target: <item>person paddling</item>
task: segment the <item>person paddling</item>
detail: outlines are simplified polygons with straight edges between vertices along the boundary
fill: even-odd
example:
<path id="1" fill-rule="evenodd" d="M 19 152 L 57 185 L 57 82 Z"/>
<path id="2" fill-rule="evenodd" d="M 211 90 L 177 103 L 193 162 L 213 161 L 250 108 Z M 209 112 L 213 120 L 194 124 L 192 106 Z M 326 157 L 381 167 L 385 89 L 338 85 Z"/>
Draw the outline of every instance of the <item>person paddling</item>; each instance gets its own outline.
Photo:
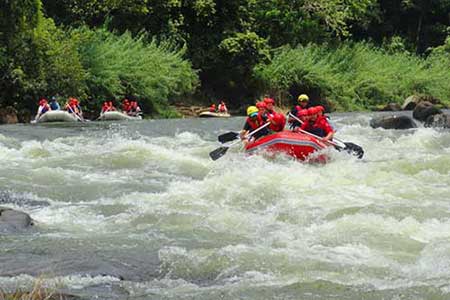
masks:
<path id="1" fill-rule="evenodd" d="M 60 106 L 55 96 L 53 96 L 50 101 L 49 104 L 51 108 L 51 110 L 60 110 Z"/>
<path id="2" fill-rule="evenodd" d="M 37 122 L 39 118 L 45 113 L 52 110 L 50 106 L 45 98 L 43 98 L 39 101 L 39 105 L 37 113 L 35 117 L 35 119 Z"/>
<path id="3" fill-rule="evenodd" d="M 336 133 L 337 129 L 336 125 L 332 123 L 329 116 L 324 114 L 325 112 L 325 108 L 323 106 L 319 105 L 318 107 L 317 105 L 318 114 L 318 118 L 325 118 L 327 123 L 328 123 Z"/>
<path id="4" fill-rule="evenodd" d="M 102 105 L 101 114 L 104 114 L 105 112 L 112 111 L 116 111 L 116 109 L 113 105 L 112 101 L 105 101 Z"/>
<path id="5" fill-rule="evenodd" d="M 268 128 L 274 132 L 278 132 L 283 130 L 285 126 L 286 122 L 286 118 L 285 118 L 284 114 L 277 113 L 274 109 L 275 105 L 275 100 L 271 98 L 266 98 L 264 99 L 265 107 L 265 116 L 267 120 L 267 121 L 271 122 L 271 126 L 270 124 Z"/>
<path id="6" fill-rule="evenodd" d="M 319 113 L 321 109 L 317 107 L 312 107 L 308 109 L 308 113 L 309 117 L 308 121 L 303 123 L 300 129 L 306 131 L 323 138 L 324 141 L 328 141 L 332 140 L 335 132 L 328 122 L 324 116 L 319 117 Z"/>
<path id="7" fill-rule="evenodd" d="M 221 101 L 218 107 L 218 112 L 221 113 L 227 113 L 228 111 L 224 101 Z"/>
<path id="8" fill-rule="evenodd" d="M 209 112 L 215 113 L 216 109 L 216 105 L 214 103 L 212 104 L 211 104 L 209 108 Z"/>
<path id="9" fill-rule="evenodd" d="M 65 108 L 67 111 L 68 112 L 75 116 L 77 119 L 83 122 L 84 120 L 82 114 L 81 108 L 79 104 L 79 101 L 75 98 L 70 97 L 68 102 L 66 103 Z"/>
<path id="10" fill-rule="evenodd" d="M 138 101 L 131 101 L 130 105 L 130 109 L 128 113 L 128 115 L 133 116 L 137 116 L 141 114 L 142 112 L 142 111 L 137 102 Z"/>
<path id="11" fill-rule="evenodd" d="M 122 102 L 122 112 L 128 115 L 131 110 L 131 104 L 129 100 L 125 98 Z"/>
<path id="12" fill-rule="evenodd" d="M 248 144 L 249 140 L 245 137 L 249 134 L 265 124 L 266 123 L 256 106 L 249 106 L 247 109 L 247 118 L 243 128 L 241 132 L 240 131 L 240 136 L 245 145 Z M 268 129 L 267 128 L 263 128 L 263 129 L 259 131 L 252 136 L 252 140 L 255 140 L 270 133 Z"/>
<path id="13" fill-rule="evenodd" d="M 297 100 L 298 101 L 298 105 L 295 105 L 290 111 L 292 115 L 299 117 L 299 112 L 303 110 L 306 110 L 309 102 L 309 97 L 305 94 L 300 94 Z M 290 128 L 293 129 L 297 127 L 300 127 L 301 125 L 298 121 L 293 118 L 289 118 L 288 121 L 290 125 Z"/>

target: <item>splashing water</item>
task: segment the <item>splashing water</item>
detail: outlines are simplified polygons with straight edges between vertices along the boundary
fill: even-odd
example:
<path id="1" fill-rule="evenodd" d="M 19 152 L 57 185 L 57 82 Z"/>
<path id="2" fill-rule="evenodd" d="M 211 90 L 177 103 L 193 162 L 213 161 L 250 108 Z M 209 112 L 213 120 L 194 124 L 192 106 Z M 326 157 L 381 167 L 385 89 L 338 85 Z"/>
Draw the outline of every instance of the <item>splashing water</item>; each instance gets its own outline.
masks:
<path id="1" fill-rule="evenodd" d="M 340 114 L 332 117 L 339 128 L 337 136 L 343 140 L 357 143 L 365 148 L 365 158 L 360 160 L 346 154 L 330 150 L 331 161 L 324 165 L 302 163 L 283 156 L 268 160 L 260 156 L 246 156 L 236 147 L 214 163 L 207 154 L 219 145 L 215 140 L 218 134 L 241 128 L 244 119 L 216 120 L 165 120 L 130 123 L 93 123 L 81 125 L 0 126 L 0 204 L 27 212 L 37 222 L 35 230 L 29 233 L 0 235 L 0 287 L 11 290 L 32 285 L 33 280 L 40 277 L 47 286 L 90 299 L 95 296 L 103 299 L 369 299 L 450 299 L 450 132 L 425 128 L 397 131 L 368 128 L 370 114 Z"/>

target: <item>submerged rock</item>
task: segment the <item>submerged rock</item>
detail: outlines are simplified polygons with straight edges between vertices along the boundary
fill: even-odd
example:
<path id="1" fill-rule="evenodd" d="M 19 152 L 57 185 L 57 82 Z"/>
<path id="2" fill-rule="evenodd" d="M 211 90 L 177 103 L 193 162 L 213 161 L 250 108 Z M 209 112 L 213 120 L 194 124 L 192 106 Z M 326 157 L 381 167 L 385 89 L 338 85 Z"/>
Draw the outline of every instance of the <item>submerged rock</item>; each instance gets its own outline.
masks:
<path id="1" fill-rule="evenodd" d="M 428 117 L 425 122 L 425 127 L 429 127 L 446 128 L 450 128 L 450 115 L 441 113 L 440 114 L 436 114 Z"/>
<path id="2" fill-rule="evenodd" d="M 435 106 L 430 102 L 426 101 L 421 101 L 423 102 L 418 103 L 413 112 L 413 118 L 420 121 L 424 122 L 431 116 L 442 113 L 442 111 Z"/>
<path id="3" fill-rule="evenodd" d="M 42 206 L 42 207 L 51 205 L 48 202 L 39 200 L 34 200 L 29 198 L 24 195 L 20 195 L 12 194 L 9 192 L 0 190 L 0 204 L 12 204 L 20 206 Z"/>
<path id="4" fill-rule="evenodd" d="M 4 207 L 0 207 L 0 232 L 13 232 L 22 231 L 34 225 L 33 221 L 29 215 L 23 212 Z"/>
<path id="5" fill-rule="evenodd" d="M 386 116 L 382 117 L 374 118 L 370 121 L 370 126 L 373 128 L 381 128 L 379 127 L 386 129 L 405 129 L 416 128 L 417 126 L 414 121 L 410 117 L 406 116 L 398 116 L 392 115 L 394 116 Z"/>

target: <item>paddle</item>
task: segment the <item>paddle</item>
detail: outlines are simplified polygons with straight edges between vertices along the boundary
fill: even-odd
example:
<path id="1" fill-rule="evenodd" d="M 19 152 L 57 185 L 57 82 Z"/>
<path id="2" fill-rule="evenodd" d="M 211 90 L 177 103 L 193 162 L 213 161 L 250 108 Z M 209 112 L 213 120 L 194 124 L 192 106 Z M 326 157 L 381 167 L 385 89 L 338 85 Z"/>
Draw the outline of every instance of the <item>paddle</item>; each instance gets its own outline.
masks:
<path id="1" fill-rule="evenodd" d="M 81 117 L 69 106 L 68 108 L 68 112 L 77 118 L 80 122 L 84 122 L 85 120 Z"/>
<path id="2" fill-rule="evenodd" d="M 356 144 L 349 142 L 345 142 L 337 138 L 333 138 L 336 140 L 345 145 L 345 147 L 343 147 L 334 142 L 330 141 L 325 141 L 328 143 L 332 145 L 339 151 L 345 150 L 346 151 L 350 154 L 357 156 L 359 160 L 363 157 L 364 153 L 364 151 L 362 147 Z M 322 138 L 318 136 L 308 132 L 301 129 L 297 129 L 301 132 L 322 140 Z M 289 117 L 290 117 L 296 120 L 301 124 L 303 124 L 303 121 L 302 121 L 294 115 L 293 114 L 289 112 Z"/>
<path id="3" fill-rule="evenodd" d="M 234 145 L 242 141 L 241 140 L 241 139 L 238 140 L 228 145 L 220 147 L 216 149 L 209 153 L 210 158 L 215 161 L 224 155 L 225 155 L 229 148 Z M 249 138 L 256 133 L 265 128 L 271 124 L 272 123 L 268 122 L 267 123 L 258 128 L 250 133 L 246 136 L 247 140 Z"/>
<path id="4" fill-rule="evenodd" d="M 218 140 L 220 143 L 224 143 L 232 141 L 240 137 L 238 132 L 231 131 L 224 134 L 218 136 Z"/>

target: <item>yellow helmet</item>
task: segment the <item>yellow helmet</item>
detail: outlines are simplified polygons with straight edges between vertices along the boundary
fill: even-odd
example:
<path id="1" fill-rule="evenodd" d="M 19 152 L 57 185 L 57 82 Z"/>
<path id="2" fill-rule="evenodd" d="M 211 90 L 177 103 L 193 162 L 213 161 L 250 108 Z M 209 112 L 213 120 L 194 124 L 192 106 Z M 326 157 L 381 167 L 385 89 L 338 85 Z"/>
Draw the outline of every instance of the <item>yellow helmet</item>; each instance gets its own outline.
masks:
<path id="1" fill-rule="evenodd" d="M 309 101 L 309 97 L 305 94 L 301 94 L 300 96 L 299 94 L 298 101 L 300 102 L 305 101 Z"/>
<path id="2" fill-rule="evenodd" d="M 251 116 L 256 115 L 257 115 L 259 111 L 257 107 L 255 106 L 249 106 L 247 109 L 247 115 L 251 117 Z"/>

